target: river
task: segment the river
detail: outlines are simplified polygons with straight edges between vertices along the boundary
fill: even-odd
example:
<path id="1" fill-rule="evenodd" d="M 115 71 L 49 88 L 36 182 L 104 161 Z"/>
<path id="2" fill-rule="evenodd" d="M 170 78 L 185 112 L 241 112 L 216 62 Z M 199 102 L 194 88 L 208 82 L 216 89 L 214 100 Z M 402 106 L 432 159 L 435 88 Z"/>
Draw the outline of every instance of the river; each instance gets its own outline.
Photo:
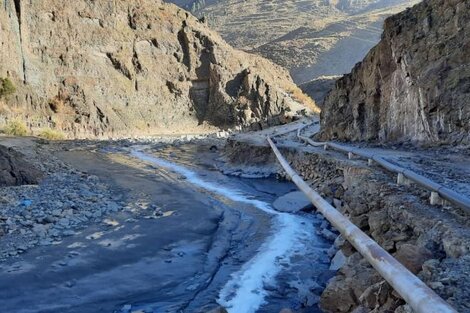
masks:
<path id="1" fill-rule="evenodd" d="M 321 312 L 316 304 L 320 293 L 330 275 L 327 251 L 331 244 L 318 235 L 316 230 L 323 221 L 311 213 L 288 214 L 276 211 L 270 206 L 276 198 L 295 189 L 293 184 L 273 178 L 248 179 L 224 175 L 216 169 L 221 163 L 217 152 L 206 146 L 183 145 L 155 149 L 139 146 L 123 149 L 114 147 L 98 153 L 84 152 L 62 153 L 61 158 L 79 169 L 94 173 L 118 192 L 123 194 L 128 203 L 147 203 L 165 214 L 156 218 L 149 218 L 148 208 L 141 212 L 123 211 L 112 217 L 119 226 L 111 228 L 100 225 L 92 225 L 76 236 L 66 238 L 55 247 L 39 247 L 8 266 L 19 266 L 25 269 L 7 275 L 0 282 L 1 303 L 6 312 L 204 312 L 218 305 L 226 307 L 230 313 L 278 312 L 281 308 L 291 308 L 299 312 Z"/>

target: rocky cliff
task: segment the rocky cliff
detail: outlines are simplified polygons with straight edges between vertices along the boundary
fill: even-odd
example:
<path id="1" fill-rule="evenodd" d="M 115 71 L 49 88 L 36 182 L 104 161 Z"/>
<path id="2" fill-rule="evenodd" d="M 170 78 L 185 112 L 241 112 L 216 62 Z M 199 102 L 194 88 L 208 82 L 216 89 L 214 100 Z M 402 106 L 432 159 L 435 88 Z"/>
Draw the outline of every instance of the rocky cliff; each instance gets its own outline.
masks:
<path id="1" fill-rule="evenodd" d="M 241 125 L 274 123 L 305 108 L 295 98 L 299 91 L 286 71 L 262 58 L 233 49 L 205 25 L 183 10 L 157 0 L 141 0 L 135 1 L 113 0 L 96 1 L 88 0 L 66 1 L 52 0 L 40 1 L 2 0 L 0 8 L 0 43 L 2 55 L 0 62 L 0 77 L 8 77 L 16 87 L 16 94 L 0 99 L 0 125 L 13 118 L 21 118 L 34 130 L 46 127 L 61 129 L 71 137 L 116 137 L 149 134 L 203 132 L 215 127 L 225 128 Z"/>
<path id="2" fill-rule="evenodd" d="M 470 143 L 470 106 L 468 102 L 470 95 L 470 16 L 470 2 L 465 0 L 426 0 L 410 9 L 385 20 L 384 32 L 380 43 L 374 47 L 362 62 L 356 65 L 352 72 L 337 81 L 335 88 L 326 98 L 321 117 L 322 139 L 401 141 L 416 141 L 428 143 Z"/>

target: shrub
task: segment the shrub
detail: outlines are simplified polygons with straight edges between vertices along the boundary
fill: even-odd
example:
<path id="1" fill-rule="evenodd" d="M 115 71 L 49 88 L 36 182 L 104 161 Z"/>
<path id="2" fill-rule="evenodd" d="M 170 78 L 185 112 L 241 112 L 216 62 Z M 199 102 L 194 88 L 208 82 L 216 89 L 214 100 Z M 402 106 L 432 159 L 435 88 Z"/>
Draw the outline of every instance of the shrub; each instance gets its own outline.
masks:
<path id="1" fill-rule="evenodd" d="M 16 89 L 14 85 L 9 78 L 0 78 L 0 97 L 4 97 L 12 94 L 16 92 Z"/>
<path id="2" fill-rule="evenodd" d="M 310 108 L 313 112 L 319 114 L 321 110 L 320 109 L 317 105 L 314 100 L 304 93 L 298 88 L 290 88 L 288 91 L 293 99 L 300 103 L 301 103 L 306 107 Z"/>
<path id="3" fill-rule="evenodd" d="M 65 135 L 61 132 L 60 131 L 48 128 L 45 128 L 41 130 L 38 136 L 44 139 L 51 140 L 61 140 L 65 139 Z"/>
<path id="4" fill-rule="evenodd" d="M 63 100 L 58 96 L 55 97 L 49 101 L 49 105 L 51 109 L 54 113 L 63 113 L 65 106 Z"/>
<path id="5" fill-rule="evenodd" d="M 3 132 L 8 135 L 15 136 L 24 136 L 28 135 L 29 131 L 24 122 L 18 120 L 14 120 L 12 121 L 11 121 L 4 127 Z"/>

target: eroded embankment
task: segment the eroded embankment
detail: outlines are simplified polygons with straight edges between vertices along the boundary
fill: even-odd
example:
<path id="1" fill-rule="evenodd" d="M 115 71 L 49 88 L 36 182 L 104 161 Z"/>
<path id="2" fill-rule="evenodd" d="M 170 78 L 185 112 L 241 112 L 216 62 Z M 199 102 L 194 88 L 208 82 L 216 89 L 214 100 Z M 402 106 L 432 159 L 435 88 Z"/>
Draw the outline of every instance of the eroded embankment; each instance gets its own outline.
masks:
<path id="1" fill-rule="evenodd" d="M 396 186 L 395 177 L 374 166 L 369 167 L 366 162 L 358 160 L 349 160 L 340 154 L 310 147 L 283 149 L 281 144 L 281 151 L 294 168 L 313 188 L 317 190 L 339 210 L 420 278 L 459 311 L 464 312 L 470 310 L 470 284 L 467 279 L 470 266 L 470 245 L 469 220 L 465 213 L 451 207 L 436 207 L 428 204 L 429 193 L 414 186 Z M 353 247 L 340 236 L 335 242 L 336 253 L 333 258 L 333 264 L 342 266 L 335 276 L 328 284 L 321 297 L 321 308 L 327 312 L 412 312 L 400 297 L 361 256 Z M 226 157 L 234 167 L 255 162 L 257 166 L 272 170 L 275 159 L 268 146 L 254 146 L 247 143 L 229 140 L 226 149 Z M 277 173 L 282 175 L 279 166 Z"/>

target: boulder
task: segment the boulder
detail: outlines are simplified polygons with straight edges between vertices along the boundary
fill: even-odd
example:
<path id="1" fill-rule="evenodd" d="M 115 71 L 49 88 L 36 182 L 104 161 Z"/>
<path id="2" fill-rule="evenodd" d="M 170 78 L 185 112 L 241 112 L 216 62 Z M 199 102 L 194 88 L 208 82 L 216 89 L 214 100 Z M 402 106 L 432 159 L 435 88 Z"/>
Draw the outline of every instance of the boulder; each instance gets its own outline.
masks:
<path id="1" fill-rule="evenodd" d="M 19 153 L 11 149 L 7 148 L 3 146 L 0 146 L 0 187 L 30 184 L 37 184 L 41 179 L 43 175 L 41 171 L 40 171 L 30 164 L 24 160 L 23 156 Z"/>
<path id="2" fill-rule="evenodd" d="M 335 255 L 332 260 L 329 269 L 335 271 L 340 269 L 345 263 L 347 259 L 347 258 L 342 251 L 343 250 L 339 250 Z"/>
<path id="3" fill-rule="evenodd" d="M 296 192 L 291 192 L 278 198 L 274 201 L 273 206 L 277 211 L 293 213 L 308 209 L 313 206 L 311 202 L 303 193 L 299 191 L 294 191 Z"/>
<path id="4" fill-rule="evenodd" d="M 335 277 L 329 281 L 321 296 L 320 307 L 326 312 L 350 312 L 360 304 L 358 300 L 363 293 L 371 286 L 383 280 L 380 276 L 359 253 L 356 252 L 345 260 L 346 261 Z"/>
<path id="5" fill-rule="evenodd" d="M 350 312 L 356 305 L 355 299 L 347 284 L 345 283 L 344 278 L 340 276 L 336 276 L 329 282 L 326 288 L 321 296 L 320 305 L 323 311 L 339 313 L 344 312 Z"/>
<path id="6" fill-rule="evenodd" d="M 362 305 L 370 309 L 373 309 L 382 305 L 387 301 L 388 294 L 390 290 L 390 286 L 384 281 L 382 281 L 368 287 L 359 298 Z"/>
<path id="7" fill-rule="evenodd" d="M 334 245 L 337 249 L 341 249 L 341 250 L 345 256 L 349 257 L 351 255 L 356 251 L 354 247 L 346 240 L 340 234 L 335 240 Z"/>
<path id="8" fill-rule="evenodd" d="M 410 271 L 415 274 L 419 273 L 422 269 L 424 263 L 428 260 L 432 258 L 432 253 L 425 248 L 410 244 L 402 244 L 398 249 L 395 255 L 395 258 L 406 267 Z"/>
<path id="9" fill-rule="evenodd" d="M 335 241 L 338 235 L 337 235 L 331 231 L 326 228 L 325 228 L 321 230 L 320 233 L 324 238 L 331 241 Z"/>

